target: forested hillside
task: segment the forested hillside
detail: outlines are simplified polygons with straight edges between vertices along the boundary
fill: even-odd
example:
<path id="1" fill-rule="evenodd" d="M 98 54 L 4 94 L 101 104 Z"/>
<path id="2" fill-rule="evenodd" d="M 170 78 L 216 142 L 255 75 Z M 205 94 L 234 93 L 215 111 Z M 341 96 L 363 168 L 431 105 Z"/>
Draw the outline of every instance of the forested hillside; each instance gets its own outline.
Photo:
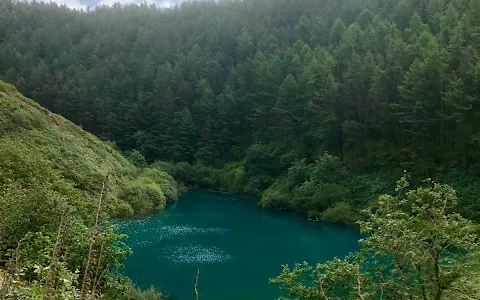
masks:
<path id="1" fill-rule="evenodd" d="M 141 292 L 135 290 L 126 278 L 116 275 L 115 271 L 121 267 L 121 260 L 131 252 L 122 242 L 123 236 L 116 234 L 106 222 L 111 217 L 130 216 L 164 208 L 167 201 L 175 201 L 177 197 L 177 187 L 172 177 L 158 169 L 138 168 L 121 155 L 118 151 L 59 115 L 54 114 L 22 95 L 12 86 L 0 81 L 0 299 L 85 299 L 85 297 L 104 295 L 113 299 L 141 299 Z M 112 274 L 106 274 L 106 270 L 111 270 Z M 81 298 L 80 289 L 85 292 Z"/>
<path id="2" fill-rule="evenodd" d="M 370 200 L 389 189 L 405 169 L 418 178 L 433 177 L 452 184 L 459 193 L 464 214 L 477 219 L 480 208 L 477 204 L 480 160 L 480 0 L 334 0 L 257 0 L 184 3 L 179 7 L 164 9 L 146 5 L 99 7 L 85 13 L 52 4 L 22 3 L 6 0 L 0 3 L 0 77 L 16 85 L 21 92 L 105 140 L 115 141 L 123 151 L 139 150 L 150 163 L 159 160 L 196 164 L 202 185 L 258 195 L 269 188 L 262 201 L 263 206 L 280 209 L 298 209 L 315 215 L 336 203 Z M 328 163 L 339 166 L 337 177 L 329 177 Z M 199 165 L 214 166 L 223 170 L 218 176 L 208 169 Z"/>
<path id="3" fill-rule="evenodd" d="M 285 270 L 273 281 L 291 296 L 306 299 L 372 299 L 478 299 L 478 224 L 480 217 L 480 0 L 231 0 L 187 2 L 178 7 L 160 9 L 152 5 L 117 5 L 81 11 L 33 1 L 0 0 L 0 78 L 18 88 L 0 82 L 0 299 L 88 299 L 164 299 L 164 295 L 153 290 L 144 293 L 135 289 L 130 281 L 114 272 L 130 251 L 105 220 L 114 216 L 132 216 L 152 212 L 177 199 L 177 183 L 258 196 L 261 207 L 279 210 L 296 210 L 311 219 L 346 223 L 357 222 L 367 237 L 361 241 L 361 252 L 314 267 L 304 264 Z M 371 209 L 360 217 L 361 207 Z M 376 196 L 395 190 L 395 195 Z"/>

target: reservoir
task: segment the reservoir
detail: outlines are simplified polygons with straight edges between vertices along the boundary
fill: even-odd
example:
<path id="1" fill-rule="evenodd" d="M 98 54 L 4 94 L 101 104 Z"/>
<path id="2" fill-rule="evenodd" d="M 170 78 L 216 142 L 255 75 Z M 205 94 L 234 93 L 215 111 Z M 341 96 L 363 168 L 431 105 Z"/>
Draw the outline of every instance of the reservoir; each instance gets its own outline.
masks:
<path id="1" fill-rule="evenodd" d="M 197 268 L 200 270 L 198 285 L 200 299 L 213 300 L 275 299 L 282 295 L 278 286 L 268 285 L 269 278 L 275 277 L 282 271 L 282 264 L 293 266 L 295 262 L 321 263 L 336 257 L 342 258 L 348 253 L 360 249 L 357 240 L 361 238 L 358 228 L 303 220 L 293 213 L 282 213 L 265 211 L 258 207 L 251 198 L 235 196 L 194 189 L 183 194 L 178 202 L 167 206 L 165 210 L 147 218 L 119 222 L 120 232 L 129 236 L 126 242 L 133 250 L 133 254 L 127 258 L 123 272 L 137 285 L 145 289 L 152 285 L 179 300 L 196 299 L 193 291 Z"/>

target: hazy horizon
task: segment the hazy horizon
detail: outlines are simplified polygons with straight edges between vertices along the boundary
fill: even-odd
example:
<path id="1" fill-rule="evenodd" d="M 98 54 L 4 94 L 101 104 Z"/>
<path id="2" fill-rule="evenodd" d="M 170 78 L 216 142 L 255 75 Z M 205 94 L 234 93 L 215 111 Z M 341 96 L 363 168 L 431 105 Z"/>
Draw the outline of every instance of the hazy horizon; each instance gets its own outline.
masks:
<path id="1" fill-rule="evenodd" d="M 152 4 L 153 3 L 160 7 L 171 7 L 175 5 L 183 2 L 185 0 L 49 0 L 47 1 L 37 1 L 40 2 L 53 2 L 59 5 L 65 5 L 73 9 L 87 9 L 88 7 L 93 8 L 100 5 L 105 5 L 110 6 L 117 2 L 123 5 L 137 3 L 137 4 L 146 3 Z"/>

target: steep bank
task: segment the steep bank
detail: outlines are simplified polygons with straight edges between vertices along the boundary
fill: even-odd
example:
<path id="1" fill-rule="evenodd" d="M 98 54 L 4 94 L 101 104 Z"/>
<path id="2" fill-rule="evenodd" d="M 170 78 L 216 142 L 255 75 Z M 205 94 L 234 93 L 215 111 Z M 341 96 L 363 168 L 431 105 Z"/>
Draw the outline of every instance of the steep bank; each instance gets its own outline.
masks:
<path id="1" fill-rule="evenodd" d="M 101 183 L 108 179 L 108 192 L 106 196 L 107 212 L 112 216 L 134 214 L 135 203 L 123 194 L 129 193 L 121 188 L 130 185 L 140 178 L 145 177 L 164 177 L 163 181 L 171 183 L 175 189 L 175 184 L 168 175 L 162 173 L 157 175 L 155 171 L 143 171 L 135 166 L 120 154 L 113 143 L 104 142 L 62 117 L 43 108 L 35 102 L 23 96 L 12 86 L 0 81 L 0 152 L 2 156 L 0 163 L 0 185 L 11 185 L 21 181 L 25 183 L 48 182 L 56 185 L 57 189 L 65 196 L 70 192 L 71 201 L 85 200 L 82 209 L 90 212 L 100 190 Z M 176 192 L 171 192 L 172 186 L 163 185 L 165 191 L 168 195 L 169 200 L 176 200 Z M 159 182 L 163 178 L 154 178 Z"/>
<path id="2" fill-rule="evenodd" d="M 166 201 L 175 201 L 177 197 L 176 183 L 171 176 L 159 170 L 137 167 L 123 156 L 110 144 L 104 142 L 62 117 L 43 108 L 35 102 L 23 96 L 12 86 L 0 81 L 0 257 L 0 268 L 10 269 L 9 257 L 17 256 L 21 258 L 13 271 L 23 270 L 16 281 L 25 283 L 28 291 L 37 283 L 41 291 L 53 275 L 34 271 L 38 267 L 47 267 L 61 256 L 69 254 L 68 264 L 64 261 L 61 269 L 74 277 L 68 277 L 72 290 L 71 296 L 75 299 L 75 292 L 80 285 L 87 262 L 92 224 L 102 184 L 106 183 L 106 192 L 102 202 L 100 221 L 116 216 L 129 216 L 165 207 Z M 130 251 L 121 242 L 121 236 L 117 236 L 109 229 L 103 229 L 96 241 L 95 247 L 105 243 L 97 252 L 105 251 L 97 267 L 106 264 L 114 270 L 118 265 L 118 260 Z M 57 231 L 63 234 L 61 244 L 57 239 Z M 28 292 L 23 291 L 15 297 L 23 297 Z M 62 227 L 63 216 L 68 224 Z M 81 270 L 79 275 L 75 275 L 75 269 Z M 55 260 L 54 247 L 58 248 Z"/>

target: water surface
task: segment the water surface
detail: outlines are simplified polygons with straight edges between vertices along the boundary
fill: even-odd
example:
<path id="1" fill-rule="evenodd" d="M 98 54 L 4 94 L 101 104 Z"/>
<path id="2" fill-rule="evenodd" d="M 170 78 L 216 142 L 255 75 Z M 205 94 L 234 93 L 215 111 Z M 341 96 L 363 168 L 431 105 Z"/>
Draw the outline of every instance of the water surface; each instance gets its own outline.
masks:
<path id="1" fill-rule="evenodd" d="M 268 212 L 258 208 L 251 199 L 199 190 L 192 190 L 182 195 L 178 202 L 169 206 L 163 211 L 153 216 L 139 220 L 119 222 L 120 232 L 128 234 L 127 244 L 132 248 L 134 253 L 127 259 L 124 273 L 143 289 L 152 285 L 182 300 L 194 299 L 193 284 L 197 269 L 200 268 L 199 285 L 200 298 L 206 300 L 275 299 L 281 294 L 276 286 L 270 286 L 267 281 L 281 272 L 283 263 L 291 266 L 296 262 L 307 261 L 311 263 L 324 262 L 336 256 L 343 258 L 347 253 L 358 249 L 357 240 L 361 237 L 357 229 L 351 227 L 312 222 L 300 219 L 293 214 Z"/>

